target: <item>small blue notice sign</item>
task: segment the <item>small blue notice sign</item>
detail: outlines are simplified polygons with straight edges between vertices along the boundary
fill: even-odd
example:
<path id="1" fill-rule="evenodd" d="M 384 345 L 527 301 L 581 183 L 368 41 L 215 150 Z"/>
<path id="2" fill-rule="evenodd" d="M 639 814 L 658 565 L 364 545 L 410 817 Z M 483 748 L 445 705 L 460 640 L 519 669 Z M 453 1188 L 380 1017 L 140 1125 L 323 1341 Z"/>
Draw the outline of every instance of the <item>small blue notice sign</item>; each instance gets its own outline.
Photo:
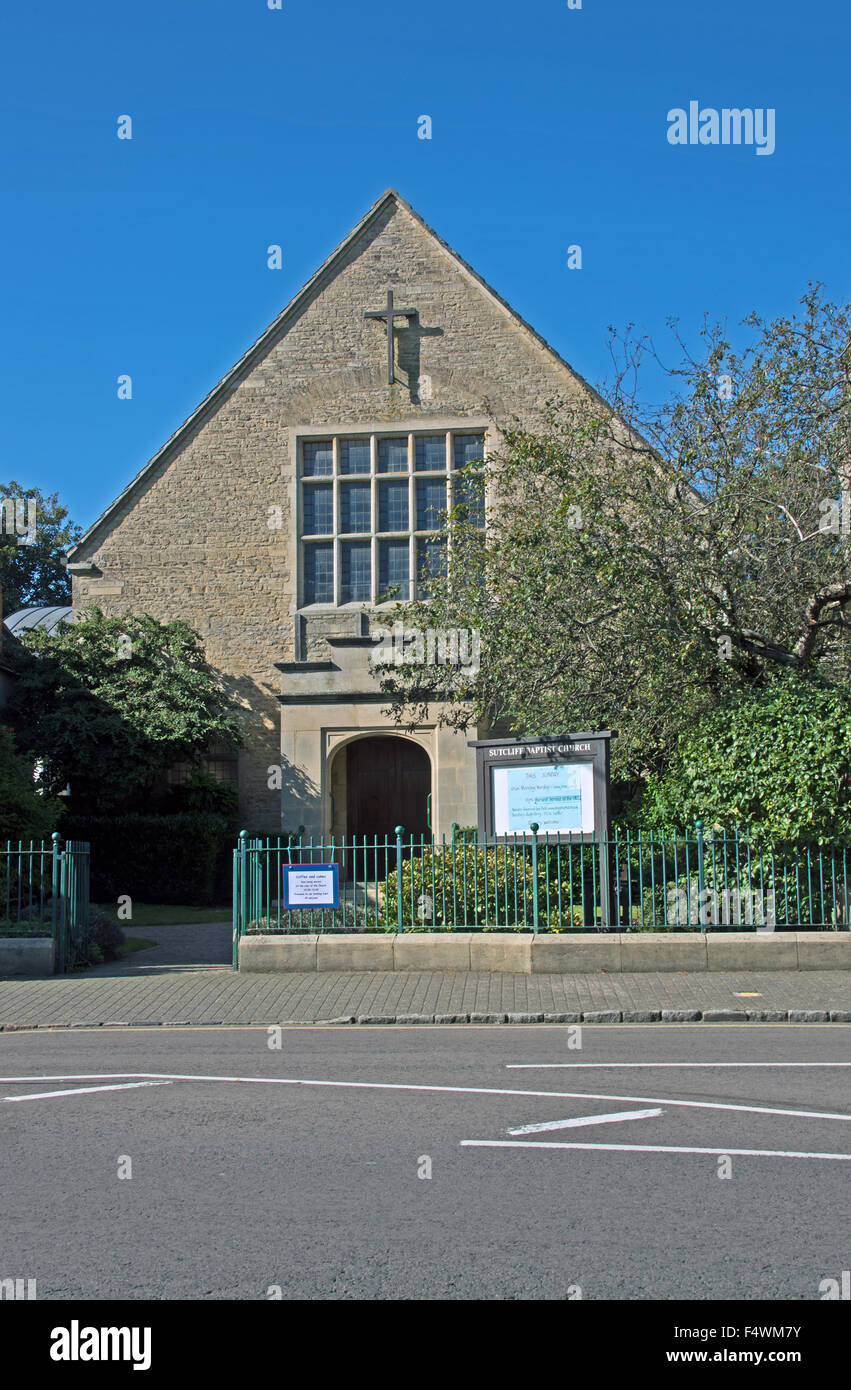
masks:
<path id="1" fill-rule="evenodd" d="M 339 864 L 312 864 L 284 865 L 283 870 L 283 909 L 336 909 L 339 905 Z"/>

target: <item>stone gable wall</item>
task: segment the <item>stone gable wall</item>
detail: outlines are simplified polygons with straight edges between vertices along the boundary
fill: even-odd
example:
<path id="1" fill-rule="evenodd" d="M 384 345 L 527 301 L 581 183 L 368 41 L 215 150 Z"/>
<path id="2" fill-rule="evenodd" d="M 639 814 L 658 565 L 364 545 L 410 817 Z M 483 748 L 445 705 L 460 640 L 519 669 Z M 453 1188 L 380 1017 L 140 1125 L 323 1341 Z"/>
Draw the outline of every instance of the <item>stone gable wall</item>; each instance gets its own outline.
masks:
<path id="1" fill-rule="evenodd" d="M 278 824 L 276 794 L 267 788 L 267 770 L 281 755 L 280 676 L 273 663 L 294 660 L 296 584 L 293 537 L 291 432 L 301 427 L 372 426 L 415 420 L 419 429 L 445 417 L 482 419 L 485 399 L 496 421 L 516 416 L 536 424 L 548 399 L 580 388 L 571 373 L 481 289 L 406 210 L 393 203 L 348 247 L 343 264 L 266 355 L 123 506 L 105 531 L 74 558 L 93 561 L 102 576 L 74 578 L 74 606 L 97 604 L 107 612 L 146 611 L 162 621 L 183 618 L 202 636 L 208 658 L 243 705 L 247 744 L 239 765 L 242 817 L 248 828 L 269 829 Z M 397 383 L 386 385 L 386 328 L 383 322 L 363 319 L 364 311 L 380 309 L 391 287 L 398 305 L 417 307 L 419 320 L 397 328 Z M 269 529 L 269 508 L 282 507 L 282 529 Z M 430 395 L 420 387 L 423 376 L 430 378 Z"/>

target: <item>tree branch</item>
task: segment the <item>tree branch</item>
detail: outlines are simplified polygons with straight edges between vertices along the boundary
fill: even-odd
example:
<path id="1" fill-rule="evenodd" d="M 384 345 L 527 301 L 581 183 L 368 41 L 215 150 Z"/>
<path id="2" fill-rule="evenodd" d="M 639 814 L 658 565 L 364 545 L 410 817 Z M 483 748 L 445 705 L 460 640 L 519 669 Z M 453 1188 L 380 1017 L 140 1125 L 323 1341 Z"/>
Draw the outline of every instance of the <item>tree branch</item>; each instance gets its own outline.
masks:
<path id="1" fill-rule="evenodd" d="M 819 627 L 823 625 L 820 621 L 820 614 L 825 607 L 835 604 L 845 605 L 851 598 L 851 583 L 834 583 L 815 593 L 807 605 L 804 630 L 793 651 L 796 660 L 803 665 L 809 660 Z"/>

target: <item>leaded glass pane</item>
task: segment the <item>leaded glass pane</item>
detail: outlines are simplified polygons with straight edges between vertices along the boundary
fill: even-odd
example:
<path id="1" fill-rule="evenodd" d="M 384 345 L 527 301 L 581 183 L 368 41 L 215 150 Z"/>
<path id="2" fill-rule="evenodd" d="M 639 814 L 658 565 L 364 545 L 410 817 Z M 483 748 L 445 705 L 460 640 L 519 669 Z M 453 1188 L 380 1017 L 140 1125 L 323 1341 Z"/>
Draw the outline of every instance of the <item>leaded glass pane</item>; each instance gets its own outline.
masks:
<path id="1" fill-rule="evenodd" d="M 485 525 L 484 490 L 482 479 L 474 477 L 462 476 L 455 479 L 453 491 L 455 507 L 466 507 L 466 515 L 462 515 L 462 519 L 469 524 L 482 529 Z"/>
<path id="2" fill-rule="evenodd" d="M 399 473 L 408 471 L 408 440 L 406 436 L 397 438 L 384 438 L 378 440 L 378 471 L 382 473 Z"/>
<path id="3" fill-rule="evenodd" d="M 330 476 L 333 471 L 333 447 L 331 439 L 323 441 L 308 441 L 303 444 L 303 476 Z"/>
<path id="4" fill-rule="evenodd" d="M 371 532 L 371 484 L 360 483 L 341 483 L 340 488 L 340 528 L 342 533 Z"/>
<path id="5" fill-rule="evenodd" d="M 407 600 L 410 596 L 409 567 L 409 546 L 407 540 L 387 540 L 379 542 L 379 600 L 390 597 L 400 600 Z"/>
<path id="6" fill-rule="evenodd" d="M 370 474 L 370 438 L 357 438 L 340 440 L 340 473 L 345 474 Z"/>
<path id="7" fill-rule="evenodd" d="M 466 464 L 475 460 L 484 458 L 484 434 L 455 434 L 453 441 L 453 459 L 455 468 L 462 467 Z"/>
<path id="8" fill-rule="evenodd" d="M 333 544 L 324 542 L 315 544 L 307 543 L 304 548 L 304 604 L 323 603 L 332 603 L 334 599 L 333 568 Z"/>
<path id="9" fill-rule="evenodd" d="M 439 469 L 445 469 L 446 463 L 446 435 L 435 435 L 415 438 L 415 447 L 416 467 L 417 471 L 423 471 Z"/>
<path id="10" fill-rule="evenodd" d="M 437 538 L 419 538 L 416 544 L 417 598 L 424 599 L 431 597 L 429 579 L 445 574 L 446 558 L 445 540 Z"/>
<path id="11" fill-rule="evenodd" d="M 416 482 L 417 513 L 416 530 L 435 530 L 441 527 L 441 514 L 447 510 L 446 485 L 442 479 L 423 479 Z"/>
<path id="12" fill-rule="evenodd" d="M 344 542 L 341 547 L 341 602 L 368 601 L 371 596 L 371 542 Z"/>
<path id="13" fill-rule="evenodd" d="M 409 499 L 408 480 L 379 482 L 379 531 L 392 531 L 409 530 Z"/>
<path id="14" fill-rule="evenodd" d="M 306 535 L 333 534 L 333 503 L 332 484 L 317 484 L 305 485 L 303 491 L 303 530 Z"/>

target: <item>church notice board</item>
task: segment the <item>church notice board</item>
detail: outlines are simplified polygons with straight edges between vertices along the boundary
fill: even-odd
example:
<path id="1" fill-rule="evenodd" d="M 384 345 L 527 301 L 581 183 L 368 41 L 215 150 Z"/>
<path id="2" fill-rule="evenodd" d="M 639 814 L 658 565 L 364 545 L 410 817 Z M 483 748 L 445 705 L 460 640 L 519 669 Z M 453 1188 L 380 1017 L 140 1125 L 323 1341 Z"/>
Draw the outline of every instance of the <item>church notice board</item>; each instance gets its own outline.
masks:
<path id="1" fill-rule="evenodd" d="M 339 905 L 339 864 L 304 864 L 283 866 L 283 900 L 282 905 L 285 910 L 310 909 L 336 909 Z"/>
<path id="2" fill-rule="evenodd" d="M 610 740 L 617 735 L 611 730 L 588 734 L 568 734 L 558 737 L 472 741 L 469 746 L 476 748 L 477 770 L 478 837 L 485 841 L 533 839 L 532 824 L 537 825 L 537 837 L 554 842 L 596 843 L 599 862 L 597 881 L 599 897 L 592 909 L 593 919 L 584 925 L 612 930 L 609 853 L 610 821 Z"/>
<path id="3" fill-rule="evenodd" d="M 558 737 L 473 741 L 469 746 L 476 748 L 477 766 L 478 833 L 480 839 L 532 836 L 531 825 L 536 823 L 539 835 L 562 839 L 609 838 L 610 739 L 614 736 L 610 730 L 590 734 L 571 734 Z"/>

